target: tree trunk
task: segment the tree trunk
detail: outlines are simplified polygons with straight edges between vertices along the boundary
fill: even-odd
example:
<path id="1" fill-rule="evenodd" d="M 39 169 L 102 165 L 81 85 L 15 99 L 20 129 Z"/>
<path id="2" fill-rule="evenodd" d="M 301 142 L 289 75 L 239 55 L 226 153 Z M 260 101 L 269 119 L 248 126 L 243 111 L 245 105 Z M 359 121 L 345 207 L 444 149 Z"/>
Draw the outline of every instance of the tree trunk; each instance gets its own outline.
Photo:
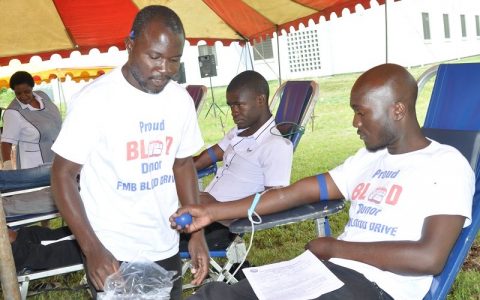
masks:
<path id="1" fill-rule="evenodd" d="M 5 216 L 2 199 L 0 197 L 0 278 L 4 299 L 20 300 L 20 294 L 13 257 L 11 246 L 9 239 Z"/>

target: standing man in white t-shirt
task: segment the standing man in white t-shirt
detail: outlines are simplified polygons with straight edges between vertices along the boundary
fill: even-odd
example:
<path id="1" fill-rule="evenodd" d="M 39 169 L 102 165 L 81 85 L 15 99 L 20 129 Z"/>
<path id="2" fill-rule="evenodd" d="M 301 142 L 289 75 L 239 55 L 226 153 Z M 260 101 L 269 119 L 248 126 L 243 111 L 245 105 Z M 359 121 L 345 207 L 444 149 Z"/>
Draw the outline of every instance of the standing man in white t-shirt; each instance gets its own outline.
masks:
<path id="1" fill-rule="evenodd" d="M 182 205 L 198 203 L 197 177 L 191 155 L 197 152 L 203 144 L 193 103 L 186 90 L 170 79 L 179 71 L 185 38 L 183 26 L 178 16 L 169 8 L 161 6 L 148 6 L 138 12 L 126 43 L 128 58 L 127 63 L 89 84 L 73 97 L 71 107 L 59 136 L 53 147 L 56 155 L 52 168 L 52 188 L 58 208 L 77 240 L 85 257 L 85 262 L 88 278 L 96 291 L 102 290 L 106 277 L 119 269 L 119 262 L 145 258 L 154 261 L 167 270 L 174 270 L 181 274 L 181 263 L 178 252 L 179 234 L 170 228 L 168 218 L 179 206 L 178 200 Z M 195 273 L 193 283 L 198 285 L 206 277 L 208 270 L 208 252 L 202 231 L 192 235 L 189 246 Z M 181 279 L 175 282 L 171 294 L 171 299 L 181 299 Z M 77 183 L 77 174 L 80 174 L 80 190 Z"/>
<path id="2" fill-rule="evenodd" d="M 350 157 L 341 165 L 326 173 L 303 179 L 285 188 L 270 190 L 262 196 L 256 208 L 258 214 L 263 215 L 280 211 L 304 204 L 323 200 L 344 198 L 350 201 L 349 220 L 338 239 L 331 237 L 318 237 L 305 246 L 326 265 L 344 284 L 338 289 L 317 298 L 321 300 L 342 299 L 423 299 L 432 282 L 432 276 L 441 272 L 460 231 L 471 223 L 471 213 L 475 182 L 473 171 L 465 157 L 454 148 L 429 139 L 423 135 L 416 116 L 415 105 L 418 90 L 416 81 L 405 68 L 394 64 L 383 64 L 367 71 L 358 78 L 351 91 L 350 105 L 354 112 L 353 125 L 366 146 Z M 179 213 L 190 212 L 195 220 L 186 231 L 194 231 L 213 221 L 245 217 L 252 202 L 252 197 L 237 201 L 179 208 Z M 247 280 L 229 286 L 219 283 L 210 283 L 198 291 L 190 299 L 237 299 L 248 300 L 257 298 Z"/>

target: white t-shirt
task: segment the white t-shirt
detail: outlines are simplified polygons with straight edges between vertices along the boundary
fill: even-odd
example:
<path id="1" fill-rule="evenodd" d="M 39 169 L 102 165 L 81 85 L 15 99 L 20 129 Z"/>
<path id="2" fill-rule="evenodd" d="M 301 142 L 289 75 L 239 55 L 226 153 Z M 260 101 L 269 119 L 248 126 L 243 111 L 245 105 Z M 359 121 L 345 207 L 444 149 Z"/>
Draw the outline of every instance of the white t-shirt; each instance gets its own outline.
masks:
<path id="1" fill-rule="evenodd" d="M 461 215 L 467 217 L 464 226 L 470 225 L 472 202 L 475 184 L 473 171 L 467 161 L 455 148 L 432 141 L 430 145 L 423 149 L 405 154 L 390 155 L 386 149 L 374 152 L 370 152 L 365 149 L 360 150 L 341 165 L 331 171 L 330 174 L 345 198 L 350 200 L 349 220 L 342 235 L 338 239 L 354 242 L 385 241 L 394 241 L 405 240 L 416 241 L 420 239 L 425 218 L 434 215 Z M 396 299 L 422 299 L 427 292 L 432 282 L 432 276 L 404 276 L 381 270 L 370 265 L 346 259 L 332 258 L 332 262 L 360 272 Z"/>
<path id="2" fill-rule="evenodd" d="M 31 168 L 36 167 L 44 163 L 40 150 L 39 142 L 40 138 L 39 130 L 23 117 L 18 111 L 11 109 L 6 109 L 3 115 L 4 124 L 8 124 L 10 126 L 5 126 L 2 133 L 1 141 L 14 145 L 18 145 L 17 149 L 21 163 L 22 169 Z M 43 99 L 34 92 L 33 95 L 40 105 L 38 109 L 28 104 L 24 104 L 16 98 L 12 101 L 17 101 L 22 109 L 28 109 L 32 111 L 39 111 L 44 109 Z"/>
<path id="3" fill-rule="evenodd" d="M 136 258 L 139 254 L 153 261 L 169 258 L 178 252 L 178 233 L 170 228 L 169 217 L 178 207 L 178 199 L 172 167 L 175 159 L 187 157 L 197 152 L 203 144 L 192 99 L 184 88 L 171 80 L 160 94 L 149 94 L 136 89 L 127 82 L 121 72 L 121 68 L 117 68 L 89 84 L 73 97 L 69 112 L 61 130 L 60 134 L 52 148 L 59 155 L 71 161 L 83 165 L 80 182 L 82 198 L 88 218 L 96 234 L 105 246 L 118 260 L 130 261 Z"/>
<path id="4" fill-rule="evenodd" d="M 272 187 L 277 186 L 284 186 L 288 185 L 290 180 L 293 151 L 292 143 L 288 139 L 281 137 L 279 132 L 275 126 L 275 122 L 272 116 L 266 123 L 253 134 L 247 137 L 241 137 L 237 135 L 243 131 L 235 127 L 228 132 L 225 136 L 218 144 L 220 148 L 224 151 L 223 160 L 223 166 L 218 169 L 215 177 L 205 190 L 213 196 L 217 201 L 226 202 L 240 199 L 264 190 L 266 186 Z"/>

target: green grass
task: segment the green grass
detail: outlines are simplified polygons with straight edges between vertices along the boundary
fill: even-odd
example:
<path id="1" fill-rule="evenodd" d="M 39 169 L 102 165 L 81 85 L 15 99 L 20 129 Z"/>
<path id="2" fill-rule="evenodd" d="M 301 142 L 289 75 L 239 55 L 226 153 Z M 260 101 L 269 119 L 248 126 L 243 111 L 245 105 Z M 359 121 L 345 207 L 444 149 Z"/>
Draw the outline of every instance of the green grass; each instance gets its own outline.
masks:
<path id="1" fill-rule="evenodd" d="M 306 131 L 294 155 L 292 175 L 292 182 L 311 175 L 326 171 L 336 166 L 358 149 L 363 146 L 351 124 L 353 115 L 349 105 L 349 95 L 351 87 L 359 73 L 315 78 L 320 87 L 320 95 L 314 113 L 314 119 L 306 126 Z M 254 244 L 248 258 L 250 262 L 256 265 L 261 265 L 293 258 L 302 252 L 306 243 L 315 237 L 314 223 L 310 221 L 286 226 L 255 233 Z M 225 87 L 218 87 L 213 90 L 215 101 L 223 112 L 215 110 L 215 118 L 213 107 L 207 115 L 211 100 L 211 95 L 209 90 L 205 104 L 198 118 L 203 137 L 206 145 L 212 145 L 222 138 L 225 132 L 233 126 L 229 110 L 225 103 Z M 470 268 L 460 273 L 450 294 L 448 299 L 480 299 L 480 271 L 476 268 Z M 85 292 L 60 291 L 34 296 L 30 299 L 89 299 Z M 433 81 L 426 85 L 417 102 L 417 113 L 420 124 L 423 124 L 433 83 Z M 333 235 L 337 236 L 341 231 L 348 218 L 346 210 L 330 218 Z M 76 276 L 66 278 L 71 287 L 77 285 L 83 272 L 78 272 Z M 430 66 L 421 66 L 410 70 L 415 79 Z M 457 62 L 480 62 L 480 56 L 463 59 Z M 278 81 L 271 81 L 270 88 L 272 95 L 278 86 Z M 473 260 L 479 260 L 475 253 Z M 248 234 L 244 240 L 248 241 Z M 62 281 L 58 277 L 55 281 Z"/>

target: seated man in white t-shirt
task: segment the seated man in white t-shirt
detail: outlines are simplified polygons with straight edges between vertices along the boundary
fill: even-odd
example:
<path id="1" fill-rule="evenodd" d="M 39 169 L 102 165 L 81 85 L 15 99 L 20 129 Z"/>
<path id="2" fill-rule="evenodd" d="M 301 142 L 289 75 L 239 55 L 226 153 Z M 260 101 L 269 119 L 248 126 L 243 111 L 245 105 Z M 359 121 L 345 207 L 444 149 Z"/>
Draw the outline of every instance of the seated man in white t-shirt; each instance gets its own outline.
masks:
<path id="1" fill-rule="evenodd" d="M 229 131 L 221 141 L 200 153 L 194 160 L 196 169 L 200 170 L 218 161 L 223 161 L 223 166 L 219 168 L 213 180 L 200 195 L 200 203 L 223 202 L 237 200 L 271 188 L 289 185 L 293 153 L 292 143 L 281 135 L 277 128 L 268 104 L 269 94 L 269 86 L 265 78 L 257 72 L 249 70 L 236 75 L 229 84 L 226 91 L 227 103 L 230 107 L 232 116 L 236 126 Z M 221 243 L 216 237 L 212 238 L 210 232 L 220 230 L 229 231 L 218 223 L 205 231 L 210 249 L 224 246 L 214 243 Z"/>

